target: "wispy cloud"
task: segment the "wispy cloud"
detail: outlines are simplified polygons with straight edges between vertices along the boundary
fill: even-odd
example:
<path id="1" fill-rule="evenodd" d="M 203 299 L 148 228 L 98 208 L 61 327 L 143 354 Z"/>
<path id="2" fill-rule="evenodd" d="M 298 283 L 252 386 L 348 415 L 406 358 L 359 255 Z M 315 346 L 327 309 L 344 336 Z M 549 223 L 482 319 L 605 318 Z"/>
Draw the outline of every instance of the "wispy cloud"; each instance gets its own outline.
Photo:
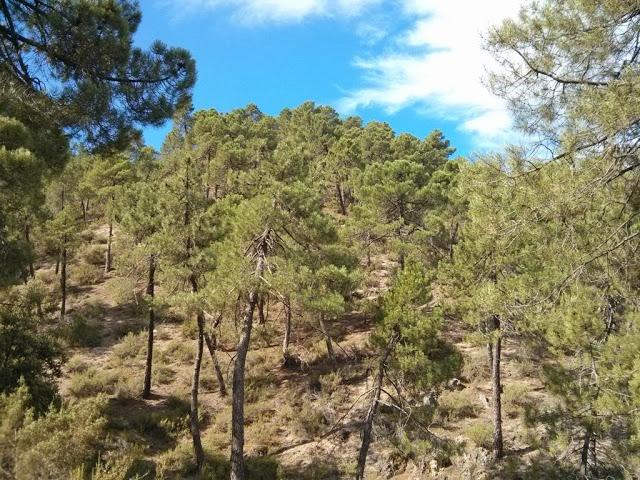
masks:
<path id="1" fill-rule="evenodd" d="M 233 18 L 237 21 L 248 24 L 257 24 L 270 22 L 289 23 L 294 23 L 313 16 L 338 17 L 353 17 L 362 13 L 365 8 L 381 2 L 381 0 L 180 0 L 171 3 L 171 7 L 179 15 L 184 15 L 205 9 L 213 9 L 226 8 L 231 9 Z"/>
<path id="2" fill-rule="evenodd" d="M 521 0 L 486 0 L 478 3 L 465 0 L 403 0 L 402 5 L 405 14 L 413 19 L 408 30 L 389 40 L 388 50 L 383 54 L 356 59 L 354 63 L 362 71 L 362 86 L 346 94 L 339 102 L 339 108 L 345 112 L 354 112 L 363 107 L 378 106 L 392 113 L 404 108 L 413 107 L 428 111 L 429 115 L 458 122 L 461 129 L 472 135 L 479 146 L 488 146 L 511 136 L 511 120 L 504 103 L 488 92 L 481 81 L 487 69 L 493 65 L 491 57 L 482 49 L 481 35 L 489 26 L 518 13 Z"/>

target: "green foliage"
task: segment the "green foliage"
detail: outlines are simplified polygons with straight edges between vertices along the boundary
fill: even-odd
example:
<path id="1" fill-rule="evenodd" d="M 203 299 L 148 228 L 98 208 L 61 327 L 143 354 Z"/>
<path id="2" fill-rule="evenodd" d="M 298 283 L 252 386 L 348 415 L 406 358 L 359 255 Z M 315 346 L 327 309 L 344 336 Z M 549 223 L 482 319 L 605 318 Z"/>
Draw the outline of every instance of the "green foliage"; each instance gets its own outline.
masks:
<path id="1" fill-rule="evenodd" d="M 464 435 L 477 447 L 481 447 L 487 449 L 491 448 L 493 435 L 493 428 L 490 423 L 482 422 L 476 422 L 464 429 Z"/>
<path id="2" fill-rule="evenodd" d="M 0 355 L 4 360 L 0 366 L 0 393 L 6 393 L 14 390 L 22 378 L 30 391 L 33 404 L 39 411 L 45 410 L 56 395 L 55 379 L 59 376 L 63 358 L 63 350 L 57 341 L 43 331 L 39 331 L 37 320 L 29 313 L 18 310 L 14 311 L 1 308 L 0 313 Z"/>
<path id="3" fill-rule="evenodd" d="M 438 412 L 441 417 L 449 421 L 459 420 L 465 418 L 473 418 L 478 416 L 481 410 L 476 399 L 474 397 L 475 393 L 468 389 L 463 390 L 445 391 L 438 399 Z"/>
<path id="4" fill-rule="evenodd" d="M 102 341 L 102 326 L 99 320 L 89 319 L 82 315 L 74 315 L 71 319 L 68 325 L 62 328 L 62 336 L 70 346 L 79 347 L 96 347 L 100 345 Z"/>
<path id="5" fill-rule="evenodd" d="M 35 478 L 72 478 L 78 470 L 90 471 L 96 461 L 105 437 L 106 421 L 102 415 L 106 406 L 106 398 L 99 396 L 95 398 L 50 410 L 37 419 L 27 405 L 32 403 L 26 384 L 22 384 L 14 393 L 0 395 L 0 457 L 2 464 L 2 478 L 30 479 Z"/>
<path id="6" fill-rule="evenodd" d="M 103 277 L 103 268 L 97 267 L 97 266 L 85 263 L 81 263 L 70 268 L 70 275 L 71 279 L 76 285 L 87 286 L 95 285 L 101 281 Z"/>
<path id="7" fill-rule="evenodd" d="M 118 379 L 116 375 L 113 371 L 109 371 L 92 367 L 86 369 L 72 375 L 69 382 L 68 391 L 73 397 L 80 398 L 86 398 L 93 397 L 100 394 L 110 394 L 114 393 Z"/>
<path id="8" fill-rule="evenodd" d="M 189 92 L 195 80 L 195 63 L 184 49 L 170 48 L 156 40 L 148 51 L 132 46 L 131 40 L 141 20 L 141 13 L 136 3 L 127 1 L 106 5 L 101 3 L 81 2 L 71 5 L 51 5 L 42 10 L 36 2 L 23 3 L 8 1 L 3 14 L 11 28 L 1 32 L 3 71 L 3 83 L 23 86 L 24 90 L 15 87 L 13 103 L 32 102 L 48 113 L 45 118 L 69 129 L 89 144 L 103 146 L 121 146 L 132 139 L 137 125 L 146 124 L 157 125 L 172 115 L 174 108 L 188 100 Z"/>
<path id="9" fill-rule="evenodd" d="M 411 261 L 398 274 L 391 288 L 383 297 L 383 317 L 374 335 L 374 342 L 382 346 L 395 330 L 399 333 L 400 339 L 392 357 L 392 366 L 417 388 L 430 387 L 447 380 L 458 372 L 462 364 L 462 358 L 452 345 L 443 339 L 440 333 L 442 321 L 442 313 L 430 304 L 431 279 L 424 268 L 419 263 Z"/>

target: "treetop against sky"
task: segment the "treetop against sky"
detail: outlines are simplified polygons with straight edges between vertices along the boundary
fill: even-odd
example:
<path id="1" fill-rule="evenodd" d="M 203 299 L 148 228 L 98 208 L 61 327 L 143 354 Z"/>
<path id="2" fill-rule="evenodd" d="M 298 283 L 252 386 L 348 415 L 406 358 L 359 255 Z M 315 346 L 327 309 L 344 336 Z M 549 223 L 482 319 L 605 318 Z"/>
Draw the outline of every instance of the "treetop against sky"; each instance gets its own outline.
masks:
<path id="1" fill-rule="evenodd" d="M 163 41 L 188 49 L 197 61 L 198 80 L 194 93 L 195 108 L 215 108 L 224 112 L 253 102 L 272 116 L 284 108 L 310 100 L 332 106 L 343 115 L 359 115 L 366 121 L 385 120 L 398 132 L 409 132 L 422 138 L 435 128 L 441 129 L 463 155 L 502 146 L 515 138 L 505 104 L 486 89 L 483 83 L 486 69 L 494 65 L 491 56 L 482 49 L 482 33 L 504 18 L 516 15 L 521 4 L 519 0 L 493 0 L 482 2 L 426 0 L 184 0 L 177 2 L 162 0 L 141 0 L 143 20 L 135 40 L 145 47 L 162 32 Z M 150 128 L 145 131 L 146 140 L 158 148 L 170 126 L 159 129 Z"/>

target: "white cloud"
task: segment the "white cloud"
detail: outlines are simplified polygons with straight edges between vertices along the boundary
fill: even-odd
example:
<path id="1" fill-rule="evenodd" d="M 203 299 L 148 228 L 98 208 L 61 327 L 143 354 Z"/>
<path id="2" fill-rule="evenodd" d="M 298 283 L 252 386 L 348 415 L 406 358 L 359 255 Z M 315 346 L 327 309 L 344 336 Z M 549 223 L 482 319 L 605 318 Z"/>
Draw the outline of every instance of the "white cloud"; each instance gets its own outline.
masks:
<path id="1" fill-rule="evenodd" d="M 382 0 L 178 0 L 171 3 L 171 7 L 179 16 L 207 9 L 229 8 L 232 10 L 234 19 L 242 23 L 253 24 L 270 22 L 295 23 L 312 16 L 343 17 L 351 17 L 359 15 L 367 7 L 378 3 Z"/>
<path id="2" fill-rule="evenodd" d="M 411 28 L 395 38 L 390 51 L 367 59 L 356 59 L 355 65 L 363 71 L 363 87 L 347 94 L 339 101 L 339 108 L 345 112 L 352 112 L 361 107 L 381 106 L 391 113 L 410 106 L 427 109 L 430 115 L 459 122 L 461 129 L 472 134 L 479 146 L 494 143 L 497 139 L 511 136 L 511 120 L 504 103 L 487 91 L 481 80 L 487 69 L 493 65 L 491 56 L 482 49 L 481 36 L 489 27 L 507 17 L 516 15 L 522 2 L 518 0 L 489 0 L 473 2 L 468 0 L 402 0 L 404 13 L 414 18 Z"/>

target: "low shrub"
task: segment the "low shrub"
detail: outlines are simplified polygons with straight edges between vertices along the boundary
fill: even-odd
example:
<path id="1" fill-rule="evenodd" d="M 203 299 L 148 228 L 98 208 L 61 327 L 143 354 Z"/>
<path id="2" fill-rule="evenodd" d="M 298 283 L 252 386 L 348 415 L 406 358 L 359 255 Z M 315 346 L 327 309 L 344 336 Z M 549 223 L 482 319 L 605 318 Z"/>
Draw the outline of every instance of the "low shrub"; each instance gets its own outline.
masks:
<path id="1" fill-rule="evenodd" d="M 152 377 L 155 382 L 162 385 L 171 383 L 176 377 L 176 373 L 174 369 L 169 366 L 165 365 L 154 365 L 153 370 Z"/>
<path id="2" fill-rule="evenodd" d="M 71 395 L 77 398 L 85 398 L 95 396 L 101 393 L 108 394 L 113 394 L 118 380 L 115 372 L 104 370 L 99 370 L 93 367 L 91 367 L 86 370 L 75 374 L 71 376 L 68 390 Z"/>
<path id="3" fill-rule="evenodd" d="M 79 355 L 75 355 L 69 359 L 66 364 L 67 370 L 71 373 L 78 373 L 85 372 L 89 367 L 88 361 Z"/>
<path id="4" fill-rule="evenodd" d="M 73 283 L 77 285 L 84 286 L 93 285 L 99 283 L 103 278 L 103 269 L 94 265 L 88 264 L 83 262 L 70 268 L 70 277 Z"/>
<path id="5" fill-rule="evenodd" d="M 2 428 L 0 428 L 0 456 L 4 473 L 10 478 L 21 480 L 63 478 L 74 478 L 79 471 L 92 472 L 106 434 L 106 420 L 104 416 L 107 400 L 102 396 L 76 402 L 58 409 L 51 409 L 45 414 L 35 419 L 27 406 L 29 402 L 29 393 L 24 385 L 11 395 L 0 397 L 0 416 Z"/>
<path id="6" fill-rule="evenodd" d="M 103 245 L 93 245 L 89 244 L 79 252 L 79 257 L 87 264 L 97 266 L 103 266 L 105 262 L 105 255 L 106 251 Z"/>
<path id="7" fill-rule="evenodd" d="M 163 357 L 169 361 L 173 361 L 177 360 L 184 363 L 191 363 L 195 357 L 195 349 L 192 342 L 182 339 L 175 339 L 167 344 L 166 348 L 162 353 Z"/>
<path id="8" fill-rule="evenodd" d="M 442 419 L 449 420 L 457 420 L 470 417 L 476 417 L 481 409 L 473 397 L 474 393 L 468 389 L 457 391 L 445 391 L 438 399 L 438 405 L 437 412 Z"/>
<path id="9" fill-rule="evenodd" d="M 505 387 L 502 397 L 503 407 L 506 415 L 513 418 L 524 412 L 525 408 L 529 405 L 530 401 L 528 394 L 529 388 L 526 384 L 518 383 L 508 383 Z"/>
<path id="10" fill-rule="evenodd" d="M 119 321 L 113 326 L 112 331 L 113 335 L 117 338 L 120 339 L 130 334 L 135 334 L 140 332 L 145 329 L 146 324 L 145 322 L 136 317 L 120 321 Z M 135 312 L 132 314 L 135 316 Z"/>
<path id="11" fill-rule="evenodd" d="M 71 318 L 71 322 L 62 329 L 62 335 L 69 345 L 75 347 L 96 347 L 100 345 L 102 341 L 102 325 L 98 321 L 89 319 L 82 315 L 76 315 Z"/>
<path id="12" fill-rule="evenodd" d="M 477 422 L 464 429 L 464 434 L 475 446 L 487 449 L 491 449 L 493 438 L 493 428 L 491 424 L 487 422 Z"/>
<path id="13" fill-rule="evenodd" d="M 120 305 L 124 305 L 137 302 L 137 292 L 136 288 L 137 286 L 135 280 L 127 277 L 117 277 L 113 277 L 108 279 L 105 283 L 105 288 L 116 304 Z"/>
<path id="14" fill-rule="evenodd" d="M 466 381 L 471 382 L 478 380 L 488 379 L 491 374 L 486 350 L 481 352 L 474 352 L 469 355 L 465 355 L 462 371 L 462 376 Z"/>
<path id="15" fill-rule="evenodd" d="M 299 419 L 298 417 L 299 424 L 305 434 L 311 438 L 315 437 L 324 432 L 329 424 L 325 415 L 321 410 L 315 407 L 310 402 L 306 401 L 302 405 L 299 410 Z"/>
<path id="16" fill-rule="evenodd" d="M 121 361 L 140 357 L 143 358 L 146 353 L 146 343 L 147 341 L 146 334 L 142 333 L 128 333 L 122 340 L 122 341 L 113 347 L 113 357 Z"/>

